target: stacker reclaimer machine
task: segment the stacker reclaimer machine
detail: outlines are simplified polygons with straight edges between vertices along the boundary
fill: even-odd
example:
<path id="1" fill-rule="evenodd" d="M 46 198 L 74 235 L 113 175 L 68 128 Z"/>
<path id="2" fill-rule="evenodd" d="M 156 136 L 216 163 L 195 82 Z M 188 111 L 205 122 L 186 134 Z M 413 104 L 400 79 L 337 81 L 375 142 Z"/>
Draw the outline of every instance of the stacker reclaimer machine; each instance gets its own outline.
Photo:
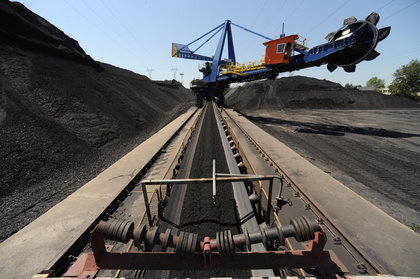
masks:
<path id="1" fill-rule="evenodd" d="M 176 43 L 172 43 L 172 57 L 205 61 L 204 65 L 200 70 L 203 74 L 203 78 L 192 80 L 191 89 L 196 93 L 196 106 L 201 107 L 204 99 L 215 99 L 219 104 L 223 104 L 223 93 L 230 83 L 249 81 L 261 79 L 275 79 L 279 73 L 327 64 L 328 70 L 332 72 L 338 67 L 342 67 L 347 72 L 354 72 L 357 64 L 364 60 L 371 61 L 381 54 L 375 50 L 377 43 L 383 40 L 389 35 L 391 27 L 386 27 L 379 29 L 376 26 L 379 20 L 379 14 L 373 12 L 363 20 L 358 20 L 353 16 L 345 19 L 342 27 L 336 31 L 329 33 L 326 37 L 327 43 L 308 48 L 307 40 L 296 34 L 285 36 L 284 32 L 276 39 L 272 39 L 227 20 L 223 23 L 186 45 Z M 235 53 L 231 29 L 232 25 L 268 40 L 263 43 L 266 50 L 264 59 L 248 63 L 237 63 Z M 212 57 L 195 53 L 220 31 L 221 35 L 215 53 Z M 228 58 L 221 59 L 227 36 Z M 206 40 L 193 50 L 189 49 L 192 45 L 204 39 Z"/>

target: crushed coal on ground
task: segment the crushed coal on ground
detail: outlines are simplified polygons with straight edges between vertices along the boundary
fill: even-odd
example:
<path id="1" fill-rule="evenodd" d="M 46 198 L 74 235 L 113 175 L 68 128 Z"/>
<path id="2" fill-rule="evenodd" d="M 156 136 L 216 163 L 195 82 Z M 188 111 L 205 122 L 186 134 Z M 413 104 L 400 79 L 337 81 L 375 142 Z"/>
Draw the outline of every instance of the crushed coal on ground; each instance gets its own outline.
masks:
<path id="1" fill-rule="evenodd" d="M 401 96 L 388 96 L 380 93 L 345 89 L 339 84 L 325 80 L 296 76 L 267 81 L 254 82 L 231 90 L 226 96 L 226 104 L 239 111 L 257 125 L 287 145 L 307 160 L 326 172 L 397 220 L 415 230 L 420 222 L 419 191 L 420 169 L 420 125 L 420 106 L 414 101 Z"/>
<path id="2" fill-rule="evenodd" d="M 77 41 L 69 37 L 47 21 L 33 13 L 17 2 L 0 1 L 0 190 L 0 242 L 20 229 L 90 180 L 110 165 L 172 120 L 192 106 L 194 97 L 192 93 L 176 81 L 153 81 L 142 75 L 110 65 L 96 61 L 86 54 Z"/>

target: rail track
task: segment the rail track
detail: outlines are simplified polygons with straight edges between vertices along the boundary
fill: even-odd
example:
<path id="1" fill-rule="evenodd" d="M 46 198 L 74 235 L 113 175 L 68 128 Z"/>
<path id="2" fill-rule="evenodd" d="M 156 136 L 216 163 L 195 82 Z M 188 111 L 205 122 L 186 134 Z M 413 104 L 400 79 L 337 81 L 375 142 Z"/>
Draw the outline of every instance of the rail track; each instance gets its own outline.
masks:
<path id="1" fill-rule="evenodd" d="M 278 187 L 282 188 L 281 195 L 278 195 L 274 200 L 269 197 L 267 184 L 259 183 L 259 193 L 260 199 L 264 202 L 270 201 L 275 204 L 273 212 L 264 212 L 264 214 L 273 214 L 275 221 L 281 224 L 290 217 L 305 215 L 316 220 L 326 228 L 327 238 L 331 241 L 325 246 L 329 249 L 334 250 L 338 257 L 345 262 L 346 269 L 345 272 L 367 274 L 374 274 L 381 273 L 380 269 L 373 260 L 368 258 L 351 240 L 344 232 L 337 227 L 327 214 L 324 214 L 317 204 L 286 172 L 270 157 L 269 153 L 262 148 L 245 130 L 240 127 L 230 115 L 227 111 L 223 110 L 223 114 L 230 124 L 230 131 L 237 143 L 245 138 L 249 141 L 245 143 L 255 148 L 255 153 L 260 156 L 262 160 L 266 162 L 265 173 L 279 174 L 283 179 L 281 183 Z M 251 173 L 257 174 L 255 161 L 247 159 L 247 154 L 243 150 L 240 155 L 244 158 L 245 164 Z M 300 249 L 302 244 L 292 240 L 288 240 L 288 246 L 292 249 Z M 300 270 L 301 275 L 305 275 L 305 270 Z M 248 146 L 248 155 L 250 152 L 250 146 Z M 283 206 L 288 209 L 282 210 Z"/>
<path id="2" fill-rule="evenodd" d="M 94 219 L 86 223 L 81 234 L 73 239 L 72 243 L 59 251 L 37 276 L 54 276 L 86 278 L 99 277 L 232 277 L 313 276 L 375 275 L 388 272 L 362 249 L 319 204 L 271 155 L 271 150 L 266 150 L 234 117 L 234 111 L 228 111 L 208 101 L 203 108 L 194 110 L 165 135 L 167 139 L 162 141 L 136 169 Z M 312 255 L 305 263 L 290 264 L 298 254 L 313 253 L 312 249 L 321 242 L 325 245 L 329 266 Z M 205 257 L 206 268 L 199 268 L 201 255 L 212 256 L 211 267 Z M 281 264 L 282 257 L 292 257 L 287 261 Z M 219 253 L 211 254 L 210 249 Z M 101 249 L 101 257 L 96 254 Z M 121 175 L 108 180 L 118 179 Z M 108 268 L 99 268 L 102 264 Z M 109 261 L 101 260 L 108 257 Z"/>
<path id="3" fill-rule="evenodd" d="M 181 146 L 169 168 L 165 172 L 161 179 L 190 178 L 207 177 L 211 176 L 212 160 L 216 159 L 217 172 L 234 173 L 246 173 L 259 174 L 255 171 L 254 162 L 248 159 L 242 147 L 245 138 L 261 156 L 261 161 L 266 162 L 267 166 L 264 173 L 279 174 L 284 180 L 274 185 L 272 192 L 279 192 L 281 182 L 284 186 L 280 196 L 269 198 L 269 191 L 267 183 L 260 182 L 255 185 L 248 185 L 249 192 L 253 191 L 260 203 L 255 207 L 254 224 L 247 228 L 252 231 L 258 230 L 258 224 L 267 219 L 280 224 L 286 224 L 291 218 L 304 215 L 322 222 L 327 229 L 327 247 L 335 252 L 340 259 L 344 258 L 347 269 L 342 271 L 354 274 L 376 274 L 380 271 L 349 242 L 345 235 L 338 230 L 333 225 L 291 178 L 272 160 L 267 152 L 231 118 L 226 111 L 218 109 L 213 103 L 209 103 L 198 113 L 202 113 L 192 125 L 191 132 L 186 135 Z M 239 215 L 236 206 L 232 206 L 233 193 L 229 188 L 228 182 L 218 185 L 220 189 L 218 204 L 212 203 L 211 196 L 212 187 L 208 184 L 198 185 L 191 185 L 183 184 L 179 187 L 162 185 L 154 188 L 147 188 L 151 193 L 147 199 L 151 210 L 150 215 L 151 221 L 150 225 L 161 225 L 159 229 L 163 232 L 170 228 L 175 235 L 181 230 L 197 233 L 202 238 L 206 234 L 215 235 L 218 230 L 233 229 L 234 233 L 240 233 Z M 193 276 L 197 277 L 210 276 L 275 276 L 274 272 L 270 270 L 238 271 L 155 271 L 137 270 L 133 271 L 123 270 L 105 270 L 98 272 L 99 276 L 115 275 L 113 276 L 180 277 Z M 127 218 L 126 213 L 132 211 L 133 204 L 132 200 L 142 193 L 138 183 L 128 194 L 129 199 L 120 202 L 119 208 L 109 216 L 108 220 L 118 219 L 131 220 L 139 225 L 148 223 L 146 211 L 142 214 L 138 220 Z M 117 251 L 135 251 L 134 240 L 130 240 L 126 245 L 107 240 L 107 244 Z M 314 275 L 300 269 L 275 271 L 277 275 Z M 293 250 L 305 249 L 305 245 L 293 240 L 287 239 L 286 248 Z M 159 164 L 159 156 L 155 162 L 151 162 L 149 172 L 144 174 L 143 179 L 152 179 L 160 176 L 152 176 L 154 163 Z M 249 193 L 235 195 L 236 203 L 245 198 L 248 199 Z M 159 212 L 159 207 L 163 202 L 168 203 L 164 214 Z M 256 251 L 266 251 L 265 247 L 260 243 Z M 280 209 L 281 205 L 288 207 L 285 215 Z M 246 186 L 239 181 L 240 185 L 235 185 L 246 191 Z M 155 247 L 152 251 L 161 251 L 161 247 Z M 265 209 L 268 204 L 272 205 L 267 213 Z M 228 146 L 227 151 L 223 150 L 223 145 Z M 170 196 L 166 196 L 166 191 L 171 191 Z M 229 136 L 225 134 L 224 130 L 228 130 Z M 199 210 L 200 214 L 191 214 Z M 221 215 L 225 215 L 223 219 L 219 219 Z M 230 147 L 236 145 L 236 150 Z M 246 209 L 254 212 L 253 208 Z M 231 168 L 227 167 L 230 161 Z M 282 204 L 287 200 L 287 205 Z M 235 155 L 232 150 L 237 151 Z M 271 199 L 271 203 L 266 202 Z"/>

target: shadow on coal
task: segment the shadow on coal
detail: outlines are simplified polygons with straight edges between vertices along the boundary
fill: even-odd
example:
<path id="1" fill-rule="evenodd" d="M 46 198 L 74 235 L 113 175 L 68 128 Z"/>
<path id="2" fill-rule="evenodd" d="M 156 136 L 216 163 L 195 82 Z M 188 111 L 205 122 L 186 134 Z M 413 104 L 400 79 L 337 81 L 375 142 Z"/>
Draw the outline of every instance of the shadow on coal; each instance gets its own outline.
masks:
<path id="1" fill-rule="evenodd" d="M 375 136 L 391 138 L 398 138 L 419 137 L 420 134 L 403 133 L 401 132 L 388 130 L 380 128 L 366 127 L 357 127 L 337 125 L 324 124 L 286 120 L 276 118 L 266 117 L 257 117 L 251 116 L 244 114 L 249 120 L 263 124 L 273 124 L 285 126 L 295 126 L 299 127 L 294 130 L 297 132 L 304 133 L 319 134 L 337 136 L 343 136 L 347 133 L 359 134 L 371 136 Z"/>

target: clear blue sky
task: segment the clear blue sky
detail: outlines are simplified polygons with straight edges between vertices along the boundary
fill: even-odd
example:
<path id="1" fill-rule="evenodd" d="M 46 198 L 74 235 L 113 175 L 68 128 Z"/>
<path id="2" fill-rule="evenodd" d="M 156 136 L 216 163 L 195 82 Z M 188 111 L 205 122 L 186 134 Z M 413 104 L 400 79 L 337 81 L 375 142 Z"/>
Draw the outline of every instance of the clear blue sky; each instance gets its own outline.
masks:
<path id="1" fill-rule="evenodd" d="M 207 1 L 191 0 L 185 1 L 129 0 L 21 0 L 23 4 L 33 11 L 46 19 L 77 41 L 87 53 L 97 60 L 147 75 L 146 68 L 153 68 L 152 77 L 160 80 L 173 78 L 172 68 L 178 68 L 177 80 L 181 80 L 179 73 L 184 73 L 184 85 L 188 85 L 192 78 L 202 78 L 201 73 L 197 71 L 199 61 L 171 58 L 171 42 L 186 44 L 228 19 L 236 23 L 272 38 L 277 38 L 281 32 L 281 24 L 285 21 L 285 34 L 300 34 L 309 40 L 309 47 L 325 42 L 325 35 L 341 27 L 344 18 L 351 16 L 364 19 L 371 11 L 376 11 L 381 15 L 378 27 L 392 26 L 390 37 L 378 44 L 376 50 L 383 54 L 373 61 L 365 61 L 357 65 L 356 73 L 346 73 L 341 68 L 330 74 L 325 66 L 293 72 L 292 75 L 303 75 L 331 80 L 342 84 L 349 83 L 364 85 L 370 77 L 377 76 L 384 79 L 389 84 L 396 69 L 412 60 L 420 57 L 420 0 L 317 0 L 295 0 L 223 1 L 217 0 Z M 233 36 L 238 63 L 261 59 L 265 50 L 261 44 L 264 40 L 233 26 Z M 219 35 L 197 53 L 209 56 L 214 54 Z M 279 76 L 289 76 L 288 72 Z"/>

